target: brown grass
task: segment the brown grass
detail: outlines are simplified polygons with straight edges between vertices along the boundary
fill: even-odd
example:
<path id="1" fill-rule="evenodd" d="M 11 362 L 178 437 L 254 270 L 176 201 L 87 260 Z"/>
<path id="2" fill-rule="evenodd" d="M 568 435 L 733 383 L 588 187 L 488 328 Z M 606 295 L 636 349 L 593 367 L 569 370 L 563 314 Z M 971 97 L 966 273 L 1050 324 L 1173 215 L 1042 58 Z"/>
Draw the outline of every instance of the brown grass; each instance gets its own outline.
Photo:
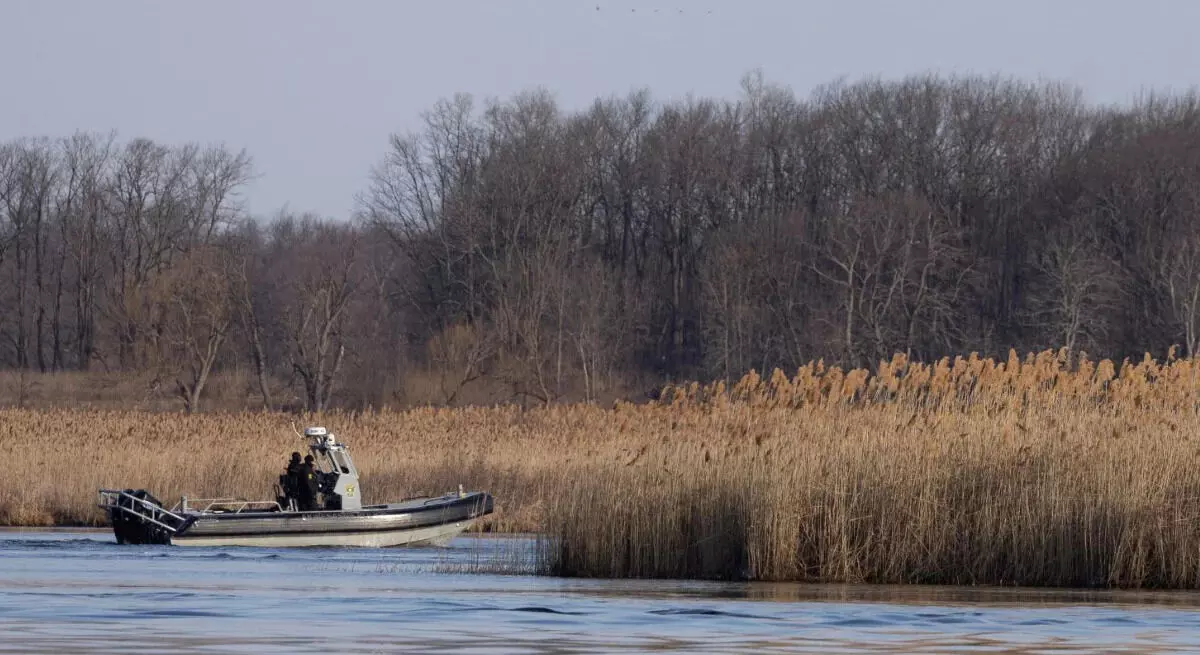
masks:
<path id="1" fill-rule="evenodd" d="M 1050 352 L 999 363 L 974 357 L 919 366 L 896 358 L 871 373 L 809 365 L 794 375 L 748 376 L 732 387 L 719 384 L 668 389 L 654 405 L 558 406 L 525 411 L 507 407 L 327 415 L 302 422 L 325 424 L 348 441 L 363 471 L 367 501 L 377 501 L 465 486 L 494 492 L 499 510 L 488 528 L 546 534 L 545 570 L 560 575 L 730 578 L 777 580 L 1200 588 L 1200 361 L 1067 363 L 1063 355 Z M 0 440 L 12 455 L 0 477 L 0 524 L 96 523 L 101 517 L 91 504 L 99 486 L 146 488 L 172 503 L 180 494 L 266 497 L 287 456 L 298 444 L 285 415 L 255 413 L 187 415 L 128 412 L 2 410 Z"/>
<path id="2" fill-rule="evenodd" d="M 0 480 L 0 525 L 98 524 L 104 517 L 94 506 L 96 488 L 145 488 L 172 505 L 183 493 L 192 498 L 230 496 L 258 499 L 273 498 L 272 486 L 285 465 L 288 454 L 303 445 L 292 431 L 293 415 L 256 413 L 199 414 L 60 410 L 40 411 L 0 409 L 0 443 L 10 455 Z M 459 484 L 496 493 L 501 507 L 484 528 L 511 531 L 532 530 L 538 526 L 539 494 L 557 482 L 559 458 L 529 458 L 546 446 L 562 449 L 568 437 L 563 428 L 577 420 L 567 407 L 551 413 L 527 413 L 508 407 L 492 409 L 422 409 L 405 412 L 335 413 L 300 420 L 297 425 L 323 424 L 347 441 L 363 476 L 364 501 L 377 502 L 456 489 Z"/>
<path id="3" fill-rule="evenodd" d="M 880 364 L 874 374 L 808 365 L 791 378 L 777 371 L 766 381 L 751 373 L 735 385 L 693 385 L 666 390 L 658 408 L 623 408 L 615 416 L 636 416 L 640 455 L 635 462 L 580 467 L 547 510 L 548 570 L 559 575 L 708 578 L 858 582 L 1200 588 L 1200 417 L 1197 413 L 1200 361 L 1094 363 L 1084 359 L 1069 367 L 1064 353 L 1047 352 L 1001 362 L 969 357 L 922 366 L 898 358 Z"/>

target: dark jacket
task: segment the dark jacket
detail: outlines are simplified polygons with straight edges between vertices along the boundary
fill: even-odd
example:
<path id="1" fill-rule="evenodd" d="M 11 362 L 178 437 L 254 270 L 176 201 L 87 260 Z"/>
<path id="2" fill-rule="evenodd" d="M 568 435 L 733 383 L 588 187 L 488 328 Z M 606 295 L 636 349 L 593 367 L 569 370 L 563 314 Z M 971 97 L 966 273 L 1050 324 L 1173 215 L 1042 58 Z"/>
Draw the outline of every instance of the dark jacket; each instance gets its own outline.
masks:
<path id="1" fill-rule="evenodd" d="M 286 473 L 286 477 L 292 493 L 299 493 L 303 484 L 304 466 L 302 462 L 296 461 L 290 461 L 287 466 Z"/>
<path id="2" fill-rule="evenodd" d="M 300 464 L 300 483 L 302 491 L 312 496 L 316 495 L 319 489 L 318 482 L 318 473 L 313 465 L 309 463 Z"/>

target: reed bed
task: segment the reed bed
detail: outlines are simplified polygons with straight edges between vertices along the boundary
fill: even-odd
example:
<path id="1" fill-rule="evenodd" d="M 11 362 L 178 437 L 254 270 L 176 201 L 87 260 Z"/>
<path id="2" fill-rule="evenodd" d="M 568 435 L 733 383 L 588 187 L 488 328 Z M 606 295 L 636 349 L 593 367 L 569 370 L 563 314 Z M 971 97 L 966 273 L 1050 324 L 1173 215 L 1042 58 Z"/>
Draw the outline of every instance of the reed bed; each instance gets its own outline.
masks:
<path id="1" fill-rule="evenodd" d="M 457 490 L 457 485 L 491 491 L 501 500 L 499 509 L 480 529 L 506 531 L 529 531 L 538 528 L 539 497 L 560 479 L 555 469 L 563 460 L 557 457 L 529 458 L 547 446 L 563 453 L 579 419 L 567 408 L 544 413 L 528 413 L 514 407 L 449 410 L 421 409 L 402 412 L 338 413 L 306 417 L 269 413 L 194 414 L 133 412 L 0 410 L 0 441 L 9 456 L 0 478 L 0 525 L 97 525 L 104 515 L 94 506 L 97 488 L 146 488 L 170 506 L 186 493 L 191 499 L 225 497 L 269 499 L 291 451 L 305 449 L 291 426 L 324 425 L 347 442 L 359 466 L 365 503 Z"/>
<path id="2" fill-rule="evenodd" d="M 689 385 L 665 390 L 657 406 L 634 409 L 646 447 L 639 465 L 583 468 L 547 511 L 548 570 L 561 575 L 754 579 L 846 582 L 1200 588 L 1200 416 L 1197 412 L 1197 360 L 1095 362 L 1050 351 L 999 362 L 974 356 L 921 365 L 897 357 L 869 370 L 842 371 L 813 362 L 790 377 L 776 371 L 766 380 L 751 373 L 736 384 Z"/>
<path id="3" fill-rule="evenodd" d="M 973 356 L 924 364 L 897 357 L 870 370 L 843 371 L 814 362 L 794 374 L 748 375 L 736 384 L 687 385 L 665 389 L 657 402 L 638 405 L 422 409 L 307 417 L 297 424 L 324 424 L 348 440 L 363 469 L 366 500 L 381 500 L 466 486 L 494 492 L 499 511 L 483 529 L 539 533 L 537 567 L 554 575 L 1092 587 L 1200 588 L 1200 361 L 1174 358 L 1116 363 L 1046 352 L 996 361 Z M 284 414 L 201 414 L 0 410 L 0 439 L 12 455 L 0 480 L 0 522 L 12 524 L 93 523 L 102 518 L 91 505 L 97 486 L 144 487 L 172 501 L 178 494 L 265 497 L 297 441 Z"/>

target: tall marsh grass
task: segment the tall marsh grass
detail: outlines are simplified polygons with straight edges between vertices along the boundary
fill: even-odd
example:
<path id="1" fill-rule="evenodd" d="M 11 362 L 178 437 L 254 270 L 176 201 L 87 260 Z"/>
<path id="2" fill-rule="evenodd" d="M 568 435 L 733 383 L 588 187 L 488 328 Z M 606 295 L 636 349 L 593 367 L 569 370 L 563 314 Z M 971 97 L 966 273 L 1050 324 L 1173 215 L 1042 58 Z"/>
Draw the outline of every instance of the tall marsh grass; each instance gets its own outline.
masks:
<path id="1" fill-rule="evenodd" d="M 617 409 L 617 425 L 636 425 L 639 453 L 628 462 L 577 467 L 546 512 L 548 571 L 561 575 L 901 583 L 1198 588 L 1200 579 L 1200 361 L 1091 362 L 1084 357 L 1069 365 L 1066 353 L 1046 352 L 1000 362 L 971 356 L 921 365 L 897 357 L 874 370 L 843 371 L 813 362 L 790 377 L 777 370 L 765 380 L 752 373 L 735 384 L 690 385 L 666 389 L 656 406 Z"/>
<path id="2" fill-rule="evenodd" d="M 1069 362 L 1064 353 L 1048 352 L 1000 361 L 970 357 L 919 365 L 897 357 L 871 370 L 840 371 L 814 362 L 792 375 L 747 376 L 735 384 L 688 385 L 666 389 L 654 404 L 580 405 L 521 410 L 513 407 L 333 414 L 296 422 L 326 425 L 348 441 L 362 469 L 368 502 L 466 486 L 494 492 L 498 510 L 485 529 L 540 533 L 538 566 L 547 573 L 570 576 L 657 577 L 860 582 L 1200 588 L 1200 360 Z M 0 410 L 0 441 L 10 456 L 0 480 L 0 522 L 14 524 L 95 523 L 102 517 L 91 505 L 96 487 L 143 487 L 172 502 L 180 495 L 266 497 L 288 454 L 299 445 L 286 415 L 255 413 L 185 415 L 140 413 Z"/>

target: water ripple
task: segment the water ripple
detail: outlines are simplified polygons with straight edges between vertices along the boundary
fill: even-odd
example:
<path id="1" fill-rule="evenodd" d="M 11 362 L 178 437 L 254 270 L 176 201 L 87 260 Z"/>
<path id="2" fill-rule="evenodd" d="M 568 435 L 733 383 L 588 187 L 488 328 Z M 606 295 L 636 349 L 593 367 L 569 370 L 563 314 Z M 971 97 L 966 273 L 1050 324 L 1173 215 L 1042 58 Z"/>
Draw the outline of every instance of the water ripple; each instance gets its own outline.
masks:
<path id="1" fill-rule="evenodd" d="M 1200 595 L 1192 594 L 797 585 L 559 579 L 450 573 L 496 549 L 487 539 L 459 539 L 451 549 L 356 550 L 352 549 L 186 549 L 115 545 L 107 533 L 5 533 L 0 537 L 0 655 L 71 652 L 274 653 L 472 652 L 503 653 L 640 652 L 655 650 L 712 653 L 749 652 L 847 653 L 931 652 L 948 653 L 1167 653 L 1200 651 Z"/>
<path id="2" fill-rule="evenodd" d="M 564 615 L 586 615 L 590 612 L 560 610 L 548 607 L 534 606 L 520 607 L 511 608 L 507 611 L 549 614 Z"/>
<path id="3" fill-rule="evenodd" d="M 691 616 L 724 617 L 754 619 L 772 619 L 773 617 L 707 608 L 664 608 L 666 609 L 649 610 L 649 614 L 668 616 Z"/>

